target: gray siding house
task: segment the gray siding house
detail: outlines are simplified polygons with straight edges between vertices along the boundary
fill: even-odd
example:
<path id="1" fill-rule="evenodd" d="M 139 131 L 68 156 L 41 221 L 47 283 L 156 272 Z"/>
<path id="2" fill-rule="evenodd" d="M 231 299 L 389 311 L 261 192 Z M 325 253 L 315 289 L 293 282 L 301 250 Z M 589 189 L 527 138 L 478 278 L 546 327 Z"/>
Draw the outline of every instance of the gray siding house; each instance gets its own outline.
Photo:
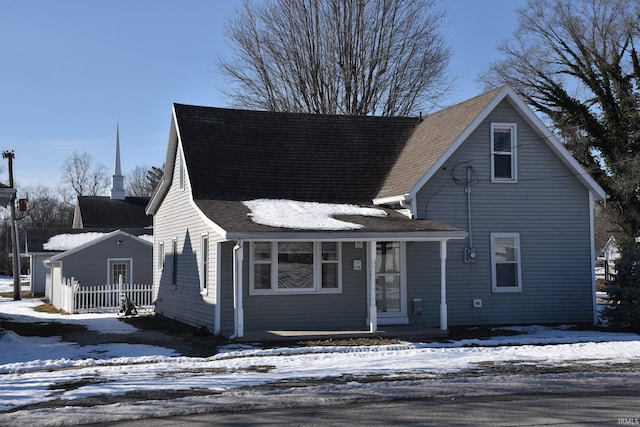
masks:
<path id="1" fill-rule="evenodd" d="M 398 324 L 433 326 L 446 330 L 449 326 L 464 325 L 594 322 L 595 307 L 593 205 L 606 194 L 510 87 L 502 87 L 422 118 L 356 117 L 235 110 L 174 104 L 173 108 L 164 178 L 146 209 L 154 224 L 154 284 L 157 313 L 234 338 L 252 331 L 297 330 L 378 330 L 379 325 Z"/>
<path id="2" fill-rule="evenodd" d="M 102 285 L 118 283 L 119 275 L 123 276 L 123 283 L 132 284 L 149 284 L 152 280 L 152 268 L 153 246 L 151 241 L 129 234 L 120 230 L 109 233 L 93 233 L 95 237 L 68 250 L 55 255 L 44 261 L 44 265 L 51 271 L 47 275 L 47 292 L 51 302 L 56 308 L 60 306 L 60 288 L 63 278 L 72 278 L 82 285 Z M 68 236 L 81 238 L 82 234 L 75 235 L 61 235 L 62 239 Z"/>

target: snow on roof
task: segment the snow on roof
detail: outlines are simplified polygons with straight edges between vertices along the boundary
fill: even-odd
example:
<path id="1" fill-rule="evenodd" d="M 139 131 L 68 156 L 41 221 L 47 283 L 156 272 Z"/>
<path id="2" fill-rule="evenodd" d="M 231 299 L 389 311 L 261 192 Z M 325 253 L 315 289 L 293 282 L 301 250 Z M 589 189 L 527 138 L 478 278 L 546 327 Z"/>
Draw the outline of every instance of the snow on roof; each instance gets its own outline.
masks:
<path id="1" fill-rule="evenodd" d="M 251 211 L 249 215 L 254 223 L 275 227 L 298 229 L 329 230 L 348 230 L 364 228 L 362 225 L 336 219 L 332 216 L 341 215 L 351 215 L 384 217 L 388 214 L 381 209 L 367 208 L 349 204 L 333 204 L 314 202 L 306 202 L 278 199 L 257 199 L 243 202 Z"/>
<path id="2" fill-rule="evenodd" d="M 48 241 L 43 244 L 43 250 L 62 251 L 66 251 L 77 247 L 81 245 L 101 237 L 109 233 L 91 232 L 86 233 L 68 234 L 61 234 L 52 236 Z"/>
<path id="3" fill-rule="evenodd" d="M 61 234 L 52 236 L 48 241 L 43 244 L 43 250 L 60 251 L 65 251 L 76 248 L 86 243 L 111 233 L 91 232 L 85 233 Z M 144 235 L 136 236 L 143 240 L 153 243 L 153 235 Z"/>
<path id="4" fill-rule="evenodd" d="M 137 237 L 143 240 L 153 243 L 154 241 L 153 235 L 145 234 L 143 235 L 138 235 Z"/>

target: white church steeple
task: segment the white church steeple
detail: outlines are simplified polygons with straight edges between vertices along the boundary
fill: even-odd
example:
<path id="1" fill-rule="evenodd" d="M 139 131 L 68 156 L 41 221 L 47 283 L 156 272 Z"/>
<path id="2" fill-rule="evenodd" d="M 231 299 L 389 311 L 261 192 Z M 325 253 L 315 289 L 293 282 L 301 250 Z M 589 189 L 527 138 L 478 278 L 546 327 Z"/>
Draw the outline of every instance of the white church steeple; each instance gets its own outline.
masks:
<path id="1" fill-rule="evenodd" d="M 116 136 L 115 159 L 114 174 L 112 178 L 111 199 L 118 200 L 125 200 L 124 178 L 121 172 L 120 156 L 119 137 L 119 120 L 117 121 Z"/>

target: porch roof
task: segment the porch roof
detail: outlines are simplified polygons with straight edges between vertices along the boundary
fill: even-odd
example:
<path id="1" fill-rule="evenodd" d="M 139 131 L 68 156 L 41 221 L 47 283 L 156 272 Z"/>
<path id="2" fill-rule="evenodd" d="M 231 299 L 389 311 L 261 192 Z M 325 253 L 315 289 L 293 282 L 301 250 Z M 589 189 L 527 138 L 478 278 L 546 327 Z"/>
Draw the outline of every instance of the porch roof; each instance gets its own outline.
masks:
<path id="1" fill-rule="evenodd" d="M 334 217 L 363 227 L 358 229 L 346 230 L 300 229 L 268 226 L 253 221 L 249 215 L 250 209 L 239 201 L 203 200 L 195 200 L 196 205 L 218 228 L 220 233 L 229 240 L 241 239 L 252 240 L 291 239 L 336 240 L 374 240 L 379 239 L 390 240 L 437 240 L 460 239 L 466 238 L 467 234 L 464 230 L 432 220 L 421 220 L 411 219 L 395 210 L 376 206 L 370 207 L 384 211 L 387 215 L 383 217 L 354 215 Z"/>

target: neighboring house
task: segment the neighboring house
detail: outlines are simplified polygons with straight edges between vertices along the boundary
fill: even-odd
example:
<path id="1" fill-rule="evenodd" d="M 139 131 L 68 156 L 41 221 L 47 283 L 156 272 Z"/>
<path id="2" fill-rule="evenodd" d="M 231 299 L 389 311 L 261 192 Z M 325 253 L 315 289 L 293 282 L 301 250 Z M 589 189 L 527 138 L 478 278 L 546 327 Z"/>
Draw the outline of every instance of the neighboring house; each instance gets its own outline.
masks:
<path id="1" fill-rule="evenodd" d="M 152 234 L 151 225 L 152 219 L 144 212 L 149 199 L 140 197 L 125 197 L 124 178 L 121 172 L 120 157 L 119 130 L 117 126 L 116 134 L 114 171 L 110 196 L 82 196 L 78 197 L 74 213 L 73 228 L 64 229 L 56 228 L 31 228 L 26 230 L 26 250 L 25 254 L 29 256 L 31 291 L 34 296 L 44 296 L 51 299 L 56 285 L 51 282 L 51 272 L 43 262 L 53 256 L 65 251 L 74 249 L 91 239 L 116 230 L 121 230 L 139 236 Z M 66 241 L 63 246 L 51 244 L 52 241 Z M 67 270 L 68 276 L 75 276 L 72 271 Z M 61 239 L 60 236 L 73 236 L 73 238 Z M 105 275 L 102 281 L 107 280 Z M 94 262 L 89 259 L 87 263 Z"/>
<path id="2" fill-rule="evenodd" d="M 25 255 L 29 256 L 29 270 L 32 295 L 38 297 L 44 296 L 50 299 L 52 293 L 51 270 L 45 266 L 44 262 L 53 256 L 68 250 L 72 250 L 85 243 L 117 230 L 117 228 L 87 228 L 81 229 L 59 228 L 30 228 L 25 231 L 23 237 L 26 243 Z M 149 230 L 142 228 L 123 228 L 122 231 L 142 238 L 151 239 Z"/>
<path id="3" fill-rule="evenodd" d="M 118 284 L 120 274 L 124 283 L 131 284 L 149 284 L 152 280 L 152 261 L 153 243 L 148 239 L 143 239 L 124 232 L 119 229 L 110 233 L 94 233 L 88 241 L 79 245 L 77 240 L 71 244 L 74 248 L 55 255 L 44 261 L 45 266 L 51 270 L 50 278 L 53 288 L 48 295 L 52 304 L 57 307 L 61 307 L 60 292 L 57 288 L 64 278 L 72 278 L 81 284 L 88 285 L 95 285 Z M 83 234 L 65 234 L 56 236 L 50 240 L 50 244 L 64 246 L 78 238 L 82 238 Z"/>
<path id="4" fill-rule="evenodd" d="M 16 189 L 2 183 L 0 183 L 0 206 L 4 207 L 8 206 L 12 198 L 15 198 L 16 190 Z"/>
<path id="5" fill-rule="evenodd" d="M 619 259 L 621 255 L 614 236 L 611 236 L 605 245 L 602 250 L 603 254 L 603 259 L 604 275 L 603 279 L 606 281 L 612 280 L 613 276 L 616 272 L 616 264 Z"/>
<path id="6" fill-rule="evenodd" d="M 595 307 L 593 204 L 606 194 L 510 87 L 501 87 L 421 119 L 302 114 L 235 110 L 174 104 L 163 180 L 146 209 L 154 224 L 154 281 L 157 313 L 231 337 L 242 337 L 246 332 L 277 330 L 377 330 L 382 323 L 436 326 L 446 330 L 450 325 L 594 322 Z"/>

